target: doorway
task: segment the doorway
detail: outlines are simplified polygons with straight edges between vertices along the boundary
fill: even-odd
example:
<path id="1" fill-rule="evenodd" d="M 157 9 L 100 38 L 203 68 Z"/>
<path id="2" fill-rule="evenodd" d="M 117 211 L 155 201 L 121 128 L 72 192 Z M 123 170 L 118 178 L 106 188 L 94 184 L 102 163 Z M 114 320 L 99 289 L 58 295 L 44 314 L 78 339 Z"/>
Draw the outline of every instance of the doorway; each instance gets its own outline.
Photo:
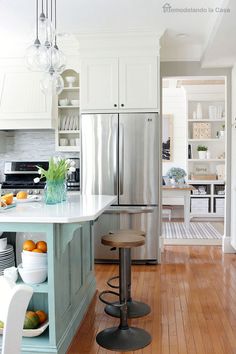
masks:
<path id="1" fill-rule="evenodd" d="M 224 232 L 224 227 L 226 196 L 225 189 L 227 178 L 226 169 L 227 147 L 226 124 L 227 111 L 226 90 L 226 78 L 222 76 L 211 76 L 189 77 L 170 77 L 162 79 L 162 179 L 163 183 L 162 190 L 162 238 L 164 244 L 185 245 L 221 245 Z"/>

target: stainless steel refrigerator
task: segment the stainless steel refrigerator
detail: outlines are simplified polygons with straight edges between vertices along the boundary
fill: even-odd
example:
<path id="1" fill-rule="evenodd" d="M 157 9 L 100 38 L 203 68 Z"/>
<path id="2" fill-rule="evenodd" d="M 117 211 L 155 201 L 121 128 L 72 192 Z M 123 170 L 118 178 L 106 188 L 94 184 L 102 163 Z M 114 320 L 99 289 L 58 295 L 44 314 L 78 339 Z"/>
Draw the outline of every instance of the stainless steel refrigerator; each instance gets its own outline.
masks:
<path id="1" fill-rule="evenodd" d="M 117 203 L 109 208 L 96 222 L 94 226 L 95 248 L 95 261 L 110 262 L 118 259 L 118 251 L 113 251 L 101 244 L 101 236 L 115 229 L 138 229 L 146 231 L 146 242 L 145 246 L 133 249 L 132 258 L 137 261 L 146 262 L 157 262 L 158 256 L 158 208 L 159 198 L 158 193 L 159 177 L 158 173 L 159 159 L 159 142 L 158 121 L 159 115 L 155 113 L 132 113 L 128 114 L 82 114 L 81 119 L 81 194 L 94 194 L 117 195 Z"/>

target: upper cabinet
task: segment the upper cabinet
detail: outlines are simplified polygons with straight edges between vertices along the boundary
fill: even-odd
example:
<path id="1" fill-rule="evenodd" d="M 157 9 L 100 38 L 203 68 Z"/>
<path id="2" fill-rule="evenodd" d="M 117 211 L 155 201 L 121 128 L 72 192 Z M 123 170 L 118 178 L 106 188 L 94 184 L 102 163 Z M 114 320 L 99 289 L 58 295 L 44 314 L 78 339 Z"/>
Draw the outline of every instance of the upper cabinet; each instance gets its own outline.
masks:
<path id="1" fill-rule="evenodd" d="M 40 81 L 42 78 L 42 73 L 30 72 L 22 66 L 14 67 L 1 67 L 0 76 L 0 129 L 49 129 L 54 128 L 57 111 L 56 110 L 56 97 L 52 97 L 52 95 L 45 96 L 41 91 L 40 86 Z"/>
<path id="2" fill-rule="evenodd" d="M 110 58 L 106 59 L 102 58 L 91 58 L 82 61 L 81 68 L 81 107 L 83 110 L 96 109 L 105 109 L 109 110 L 118 107 L 118 58 Z"/>
<path id="3" fill-rule="evenodd" d="M 158 110 L 158 61 L 157 57 L 122 57 L 120 58 L 97 58 L 83 59 L 81 67 L 81 110 L 84 111 L 104 110 L 115 111 Z"/>

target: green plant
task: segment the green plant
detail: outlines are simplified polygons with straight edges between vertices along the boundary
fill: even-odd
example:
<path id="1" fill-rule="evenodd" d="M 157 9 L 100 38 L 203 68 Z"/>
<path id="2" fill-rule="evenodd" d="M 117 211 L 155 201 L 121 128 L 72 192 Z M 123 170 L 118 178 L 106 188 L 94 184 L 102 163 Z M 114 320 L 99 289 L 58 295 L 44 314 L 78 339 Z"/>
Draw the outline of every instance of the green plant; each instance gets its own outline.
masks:
<path id="1" fill-rule="evenodd" d="M 208 149 L 209 148 L 203 145 L 198 145 L 197 147 L 197 151 L 207 151 Z"/>
<path id="2" fill-rule="evenodd" d="M 221 125 L 222 129 L 223 130 L 225 130 L 225 124 Z"/>
<path id="3" fill-rule="evenodd" d="M 34 182 L 37 183 L 39 182 L 41 178 L 45 177 L 47 181 L 58 181 L 65 180 L 67 176 L 67 174 L 75 171 L 74 163 L 75 162 L 68 159 L 62 159 L 59 157 L 52 157 L 54 158 L 50 158 L 48 170 L 46 170 L 41 167 L 37 166 L 38 170 L 38 173 L 42 176 L 34 178 Z"/>
<path id="4" fill-rule="evenodd" d="M 185 177 L 186 175 L 186 174 L 185 170 L 184 170 L 180 168 L 178 168 L 172 167 L 169 171 L 168 169 L 167 175 L 169 178 L 173 178 L 178 181 L 179 180 Z"/>

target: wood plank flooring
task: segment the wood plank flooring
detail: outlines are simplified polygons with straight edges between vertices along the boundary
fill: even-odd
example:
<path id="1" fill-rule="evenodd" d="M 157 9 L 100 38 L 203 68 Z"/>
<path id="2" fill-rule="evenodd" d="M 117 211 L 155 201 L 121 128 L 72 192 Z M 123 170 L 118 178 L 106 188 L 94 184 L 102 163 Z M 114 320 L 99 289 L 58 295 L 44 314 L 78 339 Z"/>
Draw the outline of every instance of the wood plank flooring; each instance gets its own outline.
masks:
<path id="1" fill-rule="evenodd" d="M 133 354 L 236 354 L 236 255 L 222 255 L 220 246 L 165 246 L 162 265 L 133 265 L 133 298 L 149 303 L 152 309 L 151 314 L 143 318 L 129 321 L 134 325 L 144 328 L 152 334 L 152 343 L 147 347 L 141 350 L 126 353 Z M 112 352 L 99 347 L 96 343 L 96 334 L 103 329 L 118 324 L 118 320 L 107 316 L 103 310 L 104 306 L 96 296 L 67 354 L 107 354 Z M 117 265 L 95 265 L 98 291 L 104 290 L 106 280 L 117 272 Z"/>

